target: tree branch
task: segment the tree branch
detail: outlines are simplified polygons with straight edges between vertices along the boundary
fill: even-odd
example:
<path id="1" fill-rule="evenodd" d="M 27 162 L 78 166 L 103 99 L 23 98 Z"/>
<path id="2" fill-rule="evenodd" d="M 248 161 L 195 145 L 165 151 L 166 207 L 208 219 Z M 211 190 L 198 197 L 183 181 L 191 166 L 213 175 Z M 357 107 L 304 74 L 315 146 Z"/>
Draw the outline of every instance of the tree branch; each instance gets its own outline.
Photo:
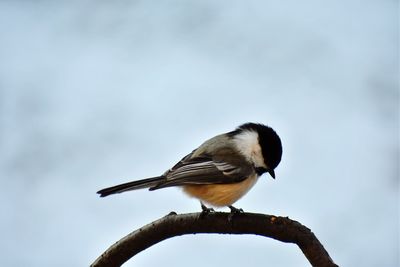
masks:
<path id="1" fill-rule="evenodd" d="M 169 238 L 186 234 L 205 233 L 238 234 L 254 234 L 272 238 L 284 242 L 297 244 L 307 258 L 312 266 L 337 266 L 332 260 L 327 252 L 311 230 L 299 223 L 286 217 L 279 217 L 268 215 L 252 213 L 225 213 L 221 212 L 178 214 L 171 212 L 170 214 L 143 227 L 134 231 L 117 242 L 108 249 L 98 258 L 94 262 L 90 267 L 120 266 L 125 262 L 138 253 L 157 243 Z"/>

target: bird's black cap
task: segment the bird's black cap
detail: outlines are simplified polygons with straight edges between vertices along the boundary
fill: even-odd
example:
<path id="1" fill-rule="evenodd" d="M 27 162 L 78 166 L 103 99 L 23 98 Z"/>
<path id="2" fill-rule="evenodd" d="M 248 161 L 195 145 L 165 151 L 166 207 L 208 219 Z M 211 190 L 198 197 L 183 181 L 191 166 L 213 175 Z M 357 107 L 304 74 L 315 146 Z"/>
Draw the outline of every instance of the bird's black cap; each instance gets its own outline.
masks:
<path id="1" fill-rule="evenodd" d="M 237 133 L 248 130 L 257 132 L 259 137 L 259 141 L 264 159 L 265 164 L 270 168 L 268 171 L 274 179 L 275 177 L 274 169 L 275 169 L 281 161 L 282 153 L 282 144 L 280 139 L 276 132 L 270 127 L 262 124 L 256 123 L 245 123 L 237 128 L 233 133 Z"/>

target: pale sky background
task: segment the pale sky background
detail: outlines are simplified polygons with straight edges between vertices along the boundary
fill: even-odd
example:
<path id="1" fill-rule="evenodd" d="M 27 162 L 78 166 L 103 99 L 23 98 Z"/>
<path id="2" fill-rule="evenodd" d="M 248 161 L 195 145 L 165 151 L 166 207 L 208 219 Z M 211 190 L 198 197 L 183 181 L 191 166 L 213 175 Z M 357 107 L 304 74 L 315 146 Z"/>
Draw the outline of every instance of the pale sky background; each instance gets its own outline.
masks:
<path id="1" fill-rule="evenodd" d="M 249 121 L 265 123 L 274 128 L 281 137 L 284 149 L 283 160 L 276 170 L 277 180 L 264 175 L 252 190 L 235 205 L 246 211 L 288 216 L 311 228 L 339 266 L 399 266 L 399 30 L 397 1 L 213 1 L 15 1 L 0 1 L 0 147 L 1 217 L 0 266 L 87 266 L 112 244 L 130 232 L 174 210 L 179 213 L 200 211 L 199 203 L 173 188 L 151 192 L 141 190 L 101 199 L 94 193 L 103 187 L 160 174 L 206 139 Z M 310 266 L 297 246 L 255 236 L 195 235 L 167 240 L 135 256 L 124 266 Z"/>

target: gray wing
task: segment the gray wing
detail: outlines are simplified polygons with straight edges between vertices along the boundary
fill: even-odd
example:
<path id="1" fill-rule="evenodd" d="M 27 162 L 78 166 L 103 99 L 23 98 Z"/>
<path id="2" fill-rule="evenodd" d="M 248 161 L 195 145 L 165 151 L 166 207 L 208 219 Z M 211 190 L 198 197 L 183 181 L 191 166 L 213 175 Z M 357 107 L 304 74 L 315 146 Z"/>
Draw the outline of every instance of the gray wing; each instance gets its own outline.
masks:
<path id="1" fill-rule="evenodd" d="M 173 186 L 191 185 L 212 184 L 235 183 L 241 182 L 254 172 L 254 168 L 249 164 L 239 165 L 218 160 L 212 159 L 211 157 L 205 156 L 190 158 L 190 153 L 171 169 L 164 174 L 165 179 L 149 190 L 155 190 L 161 188 Z"/>

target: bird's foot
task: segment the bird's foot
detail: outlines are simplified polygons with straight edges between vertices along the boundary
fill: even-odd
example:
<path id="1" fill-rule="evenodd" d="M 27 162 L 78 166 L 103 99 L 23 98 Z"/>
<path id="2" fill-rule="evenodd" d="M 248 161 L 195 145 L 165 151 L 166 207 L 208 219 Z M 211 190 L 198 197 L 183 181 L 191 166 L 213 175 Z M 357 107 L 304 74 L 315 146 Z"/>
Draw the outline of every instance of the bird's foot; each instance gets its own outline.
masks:
<path id="1" fill-rule="evenodd" d="M 214 209 L 213 208 L 209 208 L 205 206 L 201 201 L 200 204 L 201 202 L 202 213 L 201 211 L 201 216 L 204 216 L 212 212 L 214 212 Z"/>
<path id="2" fill-rule="evenodd" d="M 234 208 L 236 207 L 229 205 L 231 206 L 227 206 L 229 207 L 231 211 L 229 215 L 228 216 L 228 221 L 231 222 L 232 222 L 234 215 L 242 213 L 244 213 L 243 209 L 239 208 Z"/>
<path id="3" fill-rule="evenodd" d="M 229 205 L 231 206 L 227 206 L 230 208 L 231 212 L 232 213 L 236 214 L 237 213 L 244 213 L 243 209 L 239 208 L 237 208 L 233 206 Z"/>

